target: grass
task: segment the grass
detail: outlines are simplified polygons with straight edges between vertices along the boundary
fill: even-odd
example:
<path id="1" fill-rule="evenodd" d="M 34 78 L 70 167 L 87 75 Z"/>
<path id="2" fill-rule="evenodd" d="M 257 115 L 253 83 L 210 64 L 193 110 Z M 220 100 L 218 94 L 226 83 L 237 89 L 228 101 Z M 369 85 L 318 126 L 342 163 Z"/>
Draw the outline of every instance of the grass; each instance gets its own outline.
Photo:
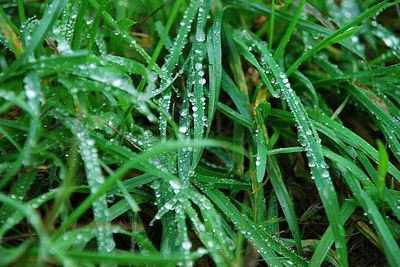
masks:
<path id="1" fill-rule="evenodd" d="M 398 18 L 398 1 L 303 1 L 184 0 L 120 1 L 89 0 L 75 1 L 19 1 L 3 1 L 0 5 L 0 209 L 0 266 L 316 266 L 400 266 L 400 90 L 400 46 Z"/>

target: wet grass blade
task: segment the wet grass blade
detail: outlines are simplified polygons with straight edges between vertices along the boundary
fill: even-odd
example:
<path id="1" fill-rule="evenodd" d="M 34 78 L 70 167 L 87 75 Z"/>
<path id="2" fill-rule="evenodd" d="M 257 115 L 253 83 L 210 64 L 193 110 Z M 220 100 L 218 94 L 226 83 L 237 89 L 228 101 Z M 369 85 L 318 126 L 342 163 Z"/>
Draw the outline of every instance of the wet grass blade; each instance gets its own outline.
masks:
<path id="1" fill-rule="evenodd" d="M 222 59 L 221 36 L 221 22 L 223 11 L 219 8 L 218 12 L 212 26 L 209 31 L 207 35 L 207 50 L 209 65 L 209 82 L 208 111 L 207 115 L 208 119 L 208 124 L 206 132 L 206 137 L 209 134 L 211 127 L 215 114 L 219 97 L 222 75 Z"/>
<path id="2" fill-rule="evenodd" d="M 24 53 L 15 61 L 13 63 L 0 77 L 0 82 L 5 80 L 11 74 L 21 66 L 25 63 L 25 62 L 32 54 L 35 50 L 43 41 L 46 35 L 51 28 L 56 19 L 57 19 L 66 5 L 66 1 L 60 0 L 55 0 L 49 5 L 47 11 L 43 14 L 45 14 L 42 18 L 40 23 L 37 28 L 29 43 L 25 48 Z"/>
<path id="3" fill-rule="evenodd" d="M 277 62 L 280 59 L 284 52 L 285 48 L 290 40 L 291 36 L 295 30 L 297 22 L 300 17 L 303 10 L 304 5 L 306 1 L 304 0 L 300 0 L 297 6 L 290 23 L 285 33 L 280 42 L 278 47 L 275 53 L 274 58 Z"/>
<path id="4" fill-rule="evenodd" d="M 84 164 L 87 177 L 87 181 L 91 192 L 94 195 L 105 182 L 105 179 L 101 172 L 100 165 L 98 158 L 98 153 L 95 145 L 95 141 L 91 139 L 85 127 L 81 123 L 77 122 L 73 130 L 78 140 L 81 157 Z M 92 205 L 93 208 L 94 220 L 98 228 L 96 232 L 98 248 L 99 251 L 105 253 L 113 251 L 115 244 L 113 238 L 112 233 L 109 229 L 110 225 L 110 217 L 106 197 L 103 195 L 95 199 Z"/>
<path id="5" fill-rule="evenodd" d="M 306 266 L 306 261 L 284 246 L 276 237 L 272 236 L 261 228 L 258 227 L 246 217 L 241 214 L 234 206 L 227 197 L 223 195 L 220 191 L 213 189 L 215 190 L 208 190 L 205 192 L 207 195 L 244 235 L 249 240 L 253 243 L 261 255 L 267 263 L 281 265 L 281 261 L 278 262 L 276 257 L 274 255 L 273 251 L 283 256 L 287 264 L 294 264 L 298 266 Z"/>
<path id="6" fill-rule="evenodd" d="M 241 33 L 237 33 L 236 41 L 239 42 L 244 39 L 254 44 L 254 48 L 258 49 L 268 69 L 265 71 L 271 73 L 276 82 L 275 86 L 280 89 L 282 97 L 288 105 L 294 117 L 298 131 L 300 142 L 305 149 L 311 171 L 311 175 L 315 182 L 329 220 L 334 230 L 336 244 L 341 262 L 344 266 L 348 266 L 347 257 L 346 241 L 344 237 L 344 232 L 343 225 L 339 223 L 336 215 L 339 211 L 339 206 L 336 192 L 331 180 L 327 165 L 322 154 L 320 143 L 317 141 L 319 138 L 310 120 L 306 111 L 299 98 L 292 88 L 287 77 L 274 60 L 271 54 L 267 49 L 265 45 L 246 34 Z"/>

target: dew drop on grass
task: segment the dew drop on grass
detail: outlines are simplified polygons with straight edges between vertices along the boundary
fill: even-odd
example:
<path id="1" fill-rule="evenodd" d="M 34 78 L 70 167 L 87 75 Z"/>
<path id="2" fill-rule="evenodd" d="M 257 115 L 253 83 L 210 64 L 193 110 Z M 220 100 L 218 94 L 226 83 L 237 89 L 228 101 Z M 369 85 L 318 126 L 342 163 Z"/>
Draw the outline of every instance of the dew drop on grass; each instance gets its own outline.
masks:
<path id="1" fill-rule="evenodd" d="M 164 207 L 166 208 L 164 209 L 171 210 L 173 206 L 173 203 L 170 202 L 166 202 L 168 203 L 165 203 Z"/>
<path id="2" fill-rule="evenodd" d="M 200 63 L 196 63 L 195 65 L 195 69 L 198 71 L 200 71 L 202 68 L 202 64 Z"/>
<path id="3" fill-rule="evenodd" d="M 198 29 L 198 31 L 196 33 L 196 40 L 199 42 L 204 42 L 205 40 L 205 34 L 203 30 L 202 29 Z"/>
<path id="4" fill-rule="evenodd" d="M 111 204 L 114 203 L 115 199 L 115 196 L 113 195 L 109 195 L 109 197 L 108 195 L 106 199 L 107 201 L 107 202 Z"/>
<path id="5" fill-rule="evenodd" d="M 329 171 L 328 170 L 324 170 L 322 173 L 322 177 L 327 178 L 329 177 Z"/>
<path id="6" fill-rule="evenodd" d="M 173 179 L 169 181 L 170 186 L 175 190 L 180 190 L 181 186 L 181 185 L 180 181 L 176 179 Z"/>
<path id="7" fill-rule="evenodd" d="M 182 248 L 186 250 L 190 250 L 192 246 L 192 243 L 190 241 L 186 241 L 182 243 Z"/>
<path id="8" fill-rule="evenodd" d="M 188 129 L 187 126 L 183 126 L 185 125 L 179 127 L 179 132 L 183 134 L 185 134 L 186 133 Z"/>
<path id="9" fill-rule="evenodd" d="M 114 87 L 118 87 L 122 85 L 122 81 L 119 79 L 115 79 L 112 83 L 112 84 Z"/>
<path id="10" fill-rule="evenodd" d="M 26 92 L 26 96 L 30 99 L 31 99 L 35 98 L 37 94 L 36 94 L 35 90 L 32 90 L 27 88 L 25 92 Z"/>
<path id="11" fill-rule="evenodd" d="M 328 167 L 326 163 L 324 162 L 326 161 L 322 161 L 320 164 L 320 167 L 323 168 L 327 168 Z"/>

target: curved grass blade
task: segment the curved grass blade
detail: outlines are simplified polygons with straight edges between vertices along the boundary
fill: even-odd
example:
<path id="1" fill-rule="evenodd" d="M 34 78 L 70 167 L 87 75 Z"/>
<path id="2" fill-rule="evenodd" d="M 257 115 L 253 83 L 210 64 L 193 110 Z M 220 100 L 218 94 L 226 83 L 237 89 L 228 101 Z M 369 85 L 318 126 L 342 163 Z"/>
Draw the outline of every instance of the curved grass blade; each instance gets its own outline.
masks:
<path id="1" fill-rule="evenodd" d="M 348 36 L 346 32 L 351 35 L 352 33 L 352 28 L 360 23 L 364 20 L 371 17 L 375 16 L 379 12 L 389 7 L 394 5 L 396 3 L 388 3 L 388 1 L 383 1 L 364 11 L 361 15 L 345 25 L 319 43 L 314 47 L 306 52 L 302 55 L 291 65 L 287 71 L 287 76 L 290 76 L 302 63 L 310 58 L 314 55 L 319 51 L 329 45 L 333 42 L 337 42 L 344 38 Z"/>
<path id="2" fill-rule="evenodd" d="M 26 194 L 30 189 L 32 184 L 34 181 L 36 174 L 36 172 L 28 172 L 26 173 L 22 173 L 18 178 L 11 188 L 9 194 L 12 199 L 17 199 L 21 201 L 23 200 Z M 0 225 L 4 225 L 9 217 L 12 215 L 14 210 L 10 207 L 6 205 L 2 205 L 0 209 Z"/>
<path id="3" fill-rule="evenodd" d="M 184 49 L 188 40 L 188 36 L 190 32 L 192 27 L 192 23 L 198 11 L 199 7 L 198 3 L 195 1 L 191 1 L 184 13 L 182 21 L 180 22 L 180 26 L 177 37 L 176 37 L 172 46 L 172 50 L 166 58 L 167 58 L 161 69 L 163 72 L 166 79 L 161 82 L 160 87 L 151 93 L 152 98 L 153 97 L 158 95 L 167 89 L 167 85 L 171 84 L 171 80 L 175 69 Z"/>
<path id="4" fill-rule="evenodd" d="M 237 152 L 243 152 L 239 149 L 228 142 L 210 140 L 202 139 L 204 140 L 180 141 L 173 141 L 159 144 L 139 154 L 134 158 L 128 161 L 118 169 L 110 176 L 106 180 L 102 185 L 98 187 L 96 192 L 92 192 L 69 216 L 62 224 L 55 234 L 54 233 L 53 238 L 57 238 L 66 228 L 72 224 L 90 207 L 92 203 L 114 186 L 118 180 L 119 180 L 131 169 L 140 167 L 141 163 L 165 152 L 174 151 L 187 147 L 197 147 L 214 146 L 227 148 Z M 164 171 L 161 177 L 165 177 L 166 180 L 173 180 L 175 176 L 167 175 Z"/>
<path id="5" fill-rule="evenodd" d="M 8 217 L 4 224 L 1 225 L 0 230 L 0 237 L 3 237 L 6 232 L 11 229 L 20 222 L 23 218 L 25 213 L 22 211 L 17 209 L 17 211 L 12 214 L 12 215 Z M 43 194 L 24 203 L 24 205 L 28 206 L 33 209 L 35 209 L 39 207 L 48 201 L 55 198 L 57 190 L 53 190 L 55 191 L 48 192 Z"/>
<path id="6" fill-rule="evenodd" d="M 332 228 L 330 225 L 320 240 L 311 258 L 309 266 L 321 266 L 323 262 L 329 251 L 329 249 L 332 245 L 334 241 L 334 237 L 332 232 Z M 345 224 L 347 220 L 348 220 L 355 210 L 356 206 L 351 203 L 352 202 L 346 201 L 342 207 L 339 216 L 341 224 Z"/>
<path id="7" fill-rule="evenodd" d="M 47 33 L 50 29 L 54 23 L 57 18 L 59 17 L 67 2 L 63 0 L 53 0 L 50 4 L 35 32 L 32 38 L 29 43 L 25 48 L 24 53 L 15 61 L 13 63 L 7 70 L 0 75 L 0 82 L 4 81 L 11 74 L 16 70 L 31 56 L 35 49 L 39 46 L 46 36 Z"/>
<path id="8" fill-rule="evenodd" d="M 281 57 L 284 52 L 285 48 L 287 45 L 294 31 L 295 31 L 296 25 L 300 17 L 303 10 L 304 5 L 306 1 L 304 0 L 300 0 L 293 15 L 290 23 L 284 35 L 281 40 L 274 56 L 275 61 L 278 61 Z"/>
<path id="9" fill-rule="evenodd" d="M 248 119 L 244 116 L 231 108 L 228 106 L 220 102 L 218 102 L 217 106 L 219 111 L 237 123 L 249 129 L 253 128 L 252 127 L 252 121 Z"/>
<path id="10" fill-rule="evenodd" d="M 294 239 L 296 243 L 297 250 L 301 256 L 302 254 L 301 237 L 300 230 L 298 224 L 298 219 L 296 215 L 294 205 L 292 200 L 282 178 L 282 175 L 279 168 L 276 158 L 273 156 L 269 156 L 268 160 L 270 177 L 271 181 L 275 194 L 279 201 L 281 207 Z M 267 151 L 270 152 L 271 150 Z"/>
<path id="11" fill-rule="evenodd" d="M 12 163 L 10 165 L 6 173 L 0 181 L 0 189 L 7 185 L 11 178 L 18 172 L 22 165 L 29 166 L 31 163 L 32 151 L 36 145 L 38 139 L 40 135 L 41 129 L 41 124 L 39 119 L 41 91 L 40 84 L 40 80 L 35 72 L 28 72 L 24 79 L 25 87 L 25 95 L 27 99 L 27 104 L 15 97 L 12 92 L 8 92 L 2 96 L 0 91 L 0 97 L 7 98 L 12 101 L 16 101 L 15 103 L 26 110 L 31 117 L 28 131 L 28 135 L 21 153 L 19 153 L 16 160 Z"/>
<path id="12" fill-rule="evenodd" d="M 331 132 L 325 134 L 332 137 L 336 135 L 343 141 L 355 148 L 362 151 L 368 155 L 372 159 L 377 163 L 378 161 L 378 151 L 366 141 L 343 125 L 339 123 L 320 113 L 310 112 L 310 116 L 314 119 L 331 129 Z M 400 171 L 396 167 L 396 166 L 389 162 L 389 166 L 388 169 L 389 173 L 393 175 L 400 182 Z M 316 125 L 321 131 L 323 126 L 321 124 L 320 126 Z"/>
<path id="13" fill-rule="evenodd" d="M 299 19 L 297 23 L 299 29 L 303 30 L 309 33 L 324 36 L 328 36 L 333 34 L 332 30 L 328 28 L 312 22 L 308 20 Z M 269 16 L 272 12 L 271 9 L 264 4 L 261 4 L 253 1 L 251 2 L 243 0 L 231 0 L 235 3 L 235 7 L 239 7 L 252 12 L 261 14 Z M 345 39 L 340 41 L 340 44 L 345 47 L 353 53 L 361 58 L 365 57 L 359 50 L 355 48 L 353 43 L 350 41 Z M 292 20 L 292 16 L 283 13 L 279 11 L 275 11 L 275 20 L 280 19 L 290 23 Z"/>
<path id="14" fill-rule="evenodd" d="M 220 92 L 221 81 L 222 77 L 222 59 L 221 36 L 221 22 L 223 13 L 222 9 L 218 7 L 217 13 L 213 23 L 207 35 L 207 50 L 209 65 L 209 74 L 208 113 L 207 115 L 208 119 L 208 124 L 206 132 L 206 137 L 209 134 L 216 110 Z"/>
<path id="15" fill-rule="evenodd" d="M 201 221 L 198 216 L 196 212 L 190 204 L 191 203 L 187 200 L 182 200 L 181 203 L 184 210 L 185 211 L 192 222 L 195 229 L 200 239 L 207 249 L 213 258 L 214 261 L 217 266 L 225 266 L 224 261 L 220 252 L 221 248 L 214 243 L 214 239 L 213 238 L 206 229 L 204 224 Z"/>
<path id="16" fill-rule="evenodd" d="M 399 246 L 394 239 L 384 219 L 376 206 L 374 202 L 370 197 L 361 187 L 351 170 L 341 165 L 341 161 L 337 161 L 336 154 L 330 151 L 324 150 L 324 153 L 335 161 L 343 175 L 344 179 L 351 189 L 355 197 L 363 209 L 367 214 L 368 218 L 373 222 L 373 225 L 376 230 L 378 235 L 385 254 L 389 263 L 393 266 L 400 265 L 400 259 L 398 256 L 400 252 Z"/>
<path id="17" fill-rule="evenodd" d="M 40 218 L 33 208 L 28 205 L 25 205 L 18 200 L 10 198 L 2 193 L 0 193 L 0 201 L 16 210 L 25 216 L 26 218 L 35 230 L 39 237 L 40 245 L 39 250 L 38 263 L 40 263 L 44 258 L 46 254 L 50 248 L 50 240 L 47 231 L 42 223 Z"/>

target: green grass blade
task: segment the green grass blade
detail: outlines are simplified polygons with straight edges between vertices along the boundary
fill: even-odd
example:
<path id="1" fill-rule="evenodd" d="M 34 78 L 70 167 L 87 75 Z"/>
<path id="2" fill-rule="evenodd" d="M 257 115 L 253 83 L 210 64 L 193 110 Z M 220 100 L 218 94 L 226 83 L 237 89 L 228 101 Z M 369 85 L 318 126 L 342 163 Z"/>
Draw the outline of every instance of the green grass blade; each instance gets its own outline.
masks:
<path id="1" fill-rule="evenodd" d="M 87 177 L 87 181 L 92 195 L 96 194 L 100 187 L 105 183 L 105 179 L 101 172 L 97 149 L 96 149 L 94 140 L 90 138 L 89 134 L 81 123 L 77 122 L 73 130 L 78 140 L 81 157 L 84 164 Z M 110 223 L 110 217 L 105 196 L 104 195 L 96 198 L 93 203 L 93 208 L 94 220 L 98 227 L 97 234 L 98 250 L 103 253 L 112 252 L 115 246 L 112 233 L 109 229 Z"/>
<path id="2" fill-rule="evenodd" d="M 389 229 L 381 214 L 373 201 L 370 197 L 361 187 L 359 183 L 355 179 L 352 173 L 346 169 L 340 166 L 340 163 L 338 163 L 341 171 L 347 183 L 348 183 L 360 205 L 367 214 L 367 215 L 373 223 L 381 242 L 382 246 L 387 258 L 391 265 L 395 266 L 400 264 L 400 259 L 396 256 L 400 254 L 400 249 L 398 245 L 391 234 Z M 332 153 L 328 153 L 332 155 Z"/>
<path id="3" fill-rule="evenodd" d="M 336 42 L 343 38 L 347 37 L 346 32 L 363 21 L 364 20 L 373 16 L 380 11 L 393 5 L 393 3 L 387 3 L 387 1 L 383 1 L 368 9 L 362 14 L 360 16 L 348 23 L 316 45 L 316 46 L 306 52 L 295 61 L 289 68 L 286 75 L 290 76 L 302 63 L 310 58 L 314 55 L 319 51 L 329 45 L 333 42 Z"/>
<path id="4" fill-rule="evenodd" d="M 309 267 L 310 266 L 321 266 L 325 257 L 327 256 L 328 252 L 334 241 L 334 237 L 332 232 L 332 228 L 330 225 L 327 230 L 325 232 L 318 244 L 311 258 Z M 356 209 L 356 206 L 352 204 L 349 202 L 344 202 L 346 203 L 342 206 L 341 211 L 339 215 L 341 224 L 345 224 L 346 222 Z"/>
<path id="5" fill-rule="evenodd" d="M 299 98 L 291 87 L 287 77 L 275 62 L 272 56 L 266 46 L 245 34 L 238 34 L 236 38 L 238 42 L 243 39 L 247 40 L 255 44 L 255 48 L 259 49 L 262 57 L 268 67 L 276 82 L 276 86 L 281 90 L 282 97 L 287 103 L 291 111 L 296 122 L 299 135 L 300 142 L 305 149 L 309 162 L 309 166 L 311 170 L 311 174 L 315 182 L 321 199 L 324 204 L 325 211 L 332 226 L 333 226 L 336 244 L 341 262 L 344 266 L 348 266 L 347 257 L 346 241 L 344 237 L 344 232 L 343 225 L 340 224 L 336 215 L 339 211 L 339 206 L 336 192 L 332 183 L 329 172 L 327 168 L 328 166 L 325 161 L 321 151 L 321 146 L 318 141 L 319 138 Z"/>
<path id="6" fill-rule="evenodd" d="M 215 19 L 212 26 L 209 31 L 207 35 L 207 50 L 209 65 L 209 92 L 208 111 L 207 115 L 208 119 L 208 123 L 206 133 L 206 137 L 209 134 L 216 110 L 219 96 L 222 76 L 222 59 L 221 36 L 221 23 L 223 11 L 219 8 Z"/>
<path id="7" fill-rule="evenodd" d="M 205 193 L 234 224 L 244 235 L 249 240 L 253 243 L 261 255 L 267 263 L 282 265 L 277 262 L 272 250 L 280 254 L 284 257 L 287 264 L 294 264 L 298 266 L 305 266 L 307 262 L 279 242 L 277 238 L 272 236 L 262 229 L 258 227 L 246 217 L 241 214 L 233 205 L 227 197 L 217 190 L 207 190 Z"/>
<path id="8" fill-rule="evenodd" d="M 306 1 L 304 0 L 300 0 L 297 6 L 290 23 L 284 35 L 281 40 L 277 49 L 276 50 L 274 57 L 274 58 L 277 62 L 281 57 L 284 52 L 287 45 L 291 37 L 291 36 L 295 30 L 297 22 L 300 17 L 303 10 L 304 5 Z"/>
<path id="9" fill-rule="evenodd" d="M 3 81 L 18 68 L 25 63 L 29 56 L 30 57 L 37 47 L 41 44 L 45 37 L 47 33 L 50 29 L 59 15 L 60 15 L 66 4 L 66 1 L 60 0 L 55 0 L 49 5 L 47 11 L 43 14 L 45 14 L 42 18 L 40 23 L 37 28 L 32 38 L 29 43 L 25 48 L 24 52 L 5 72 L 0 75 L 0 82 Z"/>

